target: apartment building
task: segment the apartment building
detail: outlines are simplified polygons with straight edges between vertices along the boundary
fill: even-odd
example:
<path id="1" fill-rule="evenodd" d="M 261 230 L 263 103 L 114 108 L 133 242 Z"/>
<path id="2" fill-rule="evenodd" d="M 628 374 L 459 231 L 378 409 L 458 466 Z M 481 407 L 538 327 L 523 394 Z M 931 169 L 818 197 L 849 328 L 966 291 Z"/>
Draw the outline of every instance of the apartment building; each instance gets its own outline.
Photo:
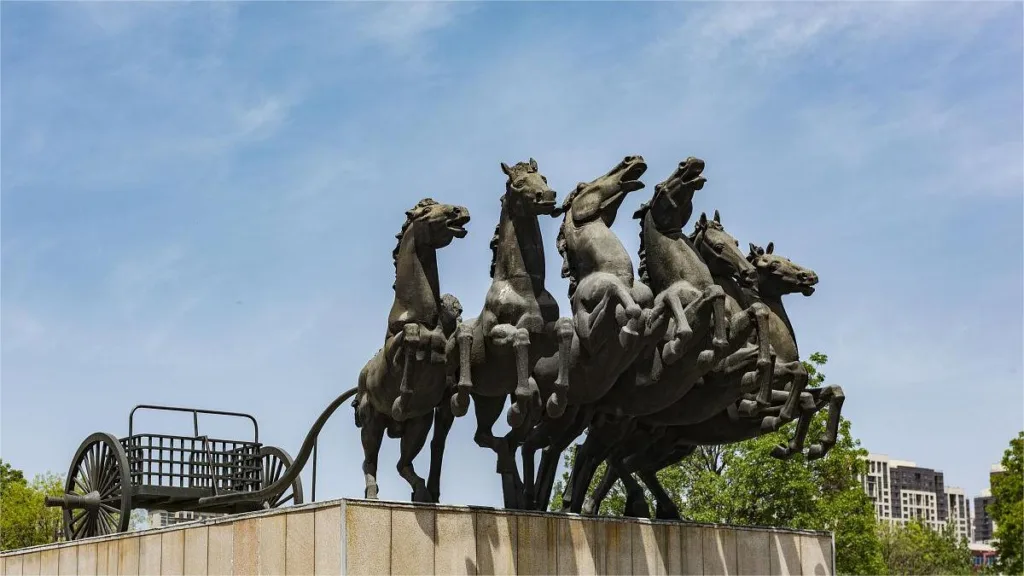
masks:
<path id="1" fill-rule="evenodd" d="M 982 491 L 981 495 L 974 498 L 974 511 L 973 526 L 974 536 L 972 541 L 977 543 L 988 544 L 993 540 L 995 528 L 995 523 L 989 513 L 988 508 L 994 501 L 990 488 Z M 997 476 L 1004 472 L 1002 466 L 997 464 L 990 467 L 990 487 Z"/>
<path id="2" fill-rule="evenodd" d="M 865 491 L 872 500 L 876 515 L 879 520 L 892 523 L 920 519 L 927 525 L 936 530 L 940 530 L 948 523 L 954 525 L 961 537 L 970 542 L 972 533 L 970 506 L 964 490 L 945 486 L 943 472 L 921 467 L 914 462 L 892 459 L 884 455 L 870 454 L 867 459 L 867 471 L 861 481 Z"/>

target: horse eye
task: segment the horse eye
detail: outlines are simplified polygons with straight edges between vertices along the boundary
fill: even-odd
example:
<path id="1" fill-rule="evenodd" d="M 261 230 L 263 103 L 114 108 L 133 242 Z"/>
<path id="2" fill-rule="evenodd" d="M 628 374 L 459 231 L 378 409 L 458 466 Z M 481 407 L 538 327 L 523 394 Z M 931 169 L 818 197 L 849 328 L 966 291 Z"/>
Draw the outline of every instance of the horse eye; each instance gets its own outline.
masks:
<path id="1" fill-rule="evenodd" d="M 515 187 L 518 188 L 522 188 L 524 184 L 524 181 L 522 180 L 518 180 L 513 183 L 514 188 Z"/>

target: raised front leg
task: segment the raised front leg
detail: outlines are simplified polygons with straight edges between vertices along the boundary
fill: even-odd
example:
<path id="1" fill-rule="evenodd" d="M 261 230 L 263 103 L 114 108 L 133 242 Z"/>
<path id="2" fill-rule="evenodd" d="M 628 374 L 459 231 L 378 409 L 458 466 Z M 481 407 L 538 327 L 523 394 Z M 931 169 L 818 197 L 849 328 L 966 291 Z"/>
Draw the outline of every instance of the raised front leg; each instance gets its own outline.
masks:
<path id="1" fill-rule="evenodd" d="M 514 429 L 518 428 L 524 424 L 532 397 L 532 392 L 530 384 L 530 365 L 529 361 L 530 333 L 526 328 L 517 328 L 513 345 L 515 354 L 517 378 L 517 386 L 514 394 L 515 398 L 508 411 L 507 420 L 510 427 Z"/>
<path id="2" fill-rule="evenodd" d="M 546 404 L 546 411 L 548 416 L 553 419 L 560 418 L 565 411 L 567 404 L 567 397 L 569 386 L 570 371 L 572 362 L 571 353 L 573 339 L 575 335 L 575 331 L 572 320 L 568 318 L 559 318 L 555 323 L 555 330 L 559 348 L 559 358 L 558 375 L 554 383 L 554 389 Z"/>
<path id="3" fill-rule="evenodd" d="M 838 437 L 842 405 L 845 400 L 845 395 L 841 387 L 836 385 L 830 385 L 819 389 L 821 397 L 828 400 L 829 416 L 824 434 L 818 443 L 810 446 L 807 456 L 808 460 L 815 460 L 824 457 L 836 443 Z"/>
<path id="4" fill-rule="evenodd" d="M 756 370 L 760 384 L 756 400 L 759 405 L 764 406 L 770 405 L 772 381 L 772 365 L 769 328 L 768 330 L 769 310 L 765 305 L 760 302 L 756 302 L 729 320 L 729 340 L 733 343 L 746 341 L 753 333 L 757 338 L 758 354 L 756 364 Z"/>
<path id="5" fill-rule="evenodd" d="M 472 391 L 471 373 L 472 365 L 473 325 L 464 323 L 459 325 L 456 331 L 457 346 L 459 354 L 459 376 L 456 393 L 451 397 L 451 411 L 454 416 L 460 417 L 468 413 L 469 395 Z"/>
<path id="6" fill-rule="evenodd" d="M 399 391 L 399 397 L 394 400 L 391 417 L 400 422 L 406 419 L 406 407 L 413 393 L 411 386 L 413 369 L 417 356 L 424 354 L 420 348 L 420 325 L 413 323 L 409 323 L 404 325 L 403 336 L 404 362 Z"/>
<path id="7" fill-rule="evenodd" d="M 811 394 L 805 393 L 800 396 L 800 414 L 794 435 L 790 440 L 788 445 L 778 445 L 773 448 L 771 456 L 775 458 L 785 460 L 802 451 L 809 427 L 818 408 L 815 403 Z"/>
<path id="8" fill-rule="evenodd" d="M 598 302 L 591 311 L 586 310 L 582 303 L 577 302 L 578 309 L 574 311 L 574 325 L 580 339 L 580 345 L 586 349 L 590 355 L 597 355 L 606 340 L 598 340 L 597 336 L 603 332 L 598 328 L 604 324 L 606 318 L 610 318 L 609 313 L 611 298 L 611 291 L 606 290 Z"/>

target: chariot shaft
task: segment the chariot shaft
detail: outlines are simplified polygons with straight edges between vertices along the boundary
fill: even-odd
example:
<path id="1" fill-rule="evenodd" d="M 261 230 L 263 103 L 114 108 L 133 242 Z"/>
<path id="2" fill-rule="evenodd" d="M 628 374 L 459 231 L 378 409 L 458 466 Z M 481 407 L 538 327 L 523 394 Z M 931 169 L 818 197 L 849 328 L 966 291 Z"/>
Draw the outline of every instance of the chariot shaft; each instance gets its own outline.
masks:
<path id="1" fill-rule="evenodd" d="M 251 491 L 225 494 L 200 498 L 197 503 L 200 507 L 217 506 L 238 502 L 260 500 L 271 497 L 282 492 L 297 478 L 312 452 L 319 434 L 326 422 L 341 405 L 357 393 L 358 388 L 354 387 L 344 392 L 333 401 L 321 414 L 309 431 L 292 465 L 288 467 L 284 475 L 268 486 L 256 491 Z"/>

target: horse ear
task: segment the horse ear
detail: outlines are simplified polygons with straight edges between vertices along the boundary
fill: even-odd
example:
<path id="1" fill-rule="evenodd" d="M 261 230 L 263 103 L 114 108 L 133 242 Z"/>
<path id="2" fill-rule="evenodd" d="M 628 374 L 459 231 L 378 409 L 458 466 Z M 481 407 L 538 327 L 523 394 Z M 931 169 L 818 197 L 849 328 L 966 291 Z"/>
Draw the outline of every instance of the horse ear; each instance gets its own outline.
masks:
<path id="1" fill-rule="evenodd" d="M 529 160 L 529 163 L 531 168 L 535 173 L 538 169 L 538 165 L 536 161 L 536 160 L 531 157 Z"/>
<path id="2" fill-rule="evenodd" d="M 749 243 L 749 247 L 751 255 L 760 255 L 764 254 L 764 249 L 752 243 Z"/>
<path id="3" fill-rule="evenodd" d="M 766 253 L 768 254 L 772 254 L 774 250 L 774 246 L 773 242 L 769 242 L 766 249 Z"/>
<path id="4" fill-rule="evenodd" d="M 700 216 L 698 221 L 698 225 L 702 227 L 706 227 L 708 222 L 707 218 L 706 213 L 702 212 Z"/>
<path id="5" fill-rule="evenodd" d="M 719 211 L 716 209 L 713 216 L 713 220 L 718 223 L 721 223 Z"/>
<path id="6" fill-rule="evenodd" d="M 508 176 L 511 176 L 511 170 L 509 166 L 505 163 L 501 161 L 501 168 L 504 174 Z"/>

